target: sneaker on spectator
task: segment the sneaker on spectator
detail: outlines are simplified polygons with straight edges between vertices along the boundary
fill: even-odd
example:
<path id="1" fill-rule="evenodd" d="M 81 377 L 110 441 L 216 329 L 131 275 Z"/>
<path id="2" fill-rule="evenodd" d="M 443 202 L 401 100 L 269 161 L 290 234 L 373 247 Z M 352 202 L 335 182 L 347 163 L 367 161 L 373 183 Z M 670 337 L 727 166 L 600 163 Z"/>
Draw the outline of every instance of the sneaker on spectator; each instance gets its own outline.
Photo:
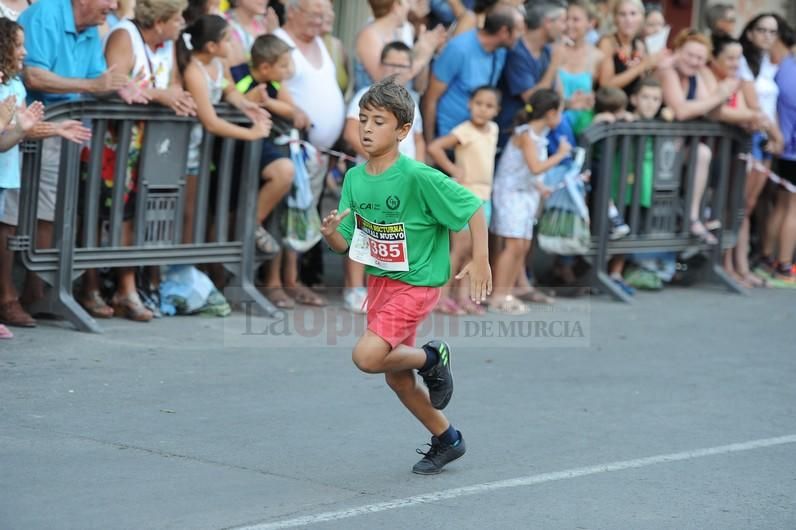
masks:
<path id="1" fill-rule="evenodd" d="M 344 301 L 344 308 L 352 313 L 361 314 L 367 314 L 367 287 L 356 287 L 345 289 L 343 297 Z"/>
<path id="2" fill-rule="evenodd" d="M 617 240 L 628 235 L 631 231 L 629 226 L 625 222 L 625 221 L 613 203 L 611 201 L 608 212 L 611 226 L 609 235 L 609 239 L 613 240 Z"/>

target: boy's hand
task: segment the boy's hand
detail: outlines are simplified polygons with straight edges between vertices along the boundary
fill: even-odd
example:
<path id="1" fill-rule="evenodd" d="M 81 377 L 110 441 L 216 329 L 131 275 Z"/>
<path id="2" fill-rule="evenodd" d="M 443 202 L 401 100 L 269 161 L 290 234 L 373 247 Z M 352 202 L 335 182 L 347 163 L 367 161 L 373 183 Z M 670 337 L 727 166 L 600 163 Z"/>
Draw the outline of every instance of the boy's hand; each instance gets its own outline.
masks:
<path id="1" fill-rule="evenodd" d="M 340 213 L 334 208 L 327 216 L 323 218 L 320 230 L 324 237 L 329 237 L 335 233 L 342 220 L 350 214 L 350 207 L 344 211 Z"/>
<path id="2" fill-rule="evenodd" d="M 456 280 L 461 280 L 466 276 L 470 276 L 470 297 L 473 302 L 478 303 L 484 302 L 492 292 L 492 276 L 489 264 L 488 259 L 475 259 L 469 262 L 455 277 Z"/>

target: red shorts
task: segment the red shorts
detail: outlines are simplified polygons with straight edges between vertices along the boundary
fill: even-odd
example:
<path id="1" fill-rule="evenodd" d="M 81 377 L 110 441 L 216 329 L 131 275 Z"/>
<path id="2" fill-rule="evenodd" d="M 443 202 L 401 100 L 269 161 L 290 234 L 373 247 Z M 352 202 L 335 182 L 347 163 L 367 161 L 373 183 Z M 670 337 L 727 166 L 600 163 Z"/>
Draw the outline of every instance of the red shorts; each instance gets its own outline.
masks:
<path id="1" fill-rule="evenodd" d="M 441 290 L 437 287 L 427 287 L 410 285 L 403 282 L 384 277 L 368 276 L 367 317 L 368 329 L 389 343 L 394 348 L 400 344 L 415 346 L 417 328 L 431 312 L 439 300 Z"/>

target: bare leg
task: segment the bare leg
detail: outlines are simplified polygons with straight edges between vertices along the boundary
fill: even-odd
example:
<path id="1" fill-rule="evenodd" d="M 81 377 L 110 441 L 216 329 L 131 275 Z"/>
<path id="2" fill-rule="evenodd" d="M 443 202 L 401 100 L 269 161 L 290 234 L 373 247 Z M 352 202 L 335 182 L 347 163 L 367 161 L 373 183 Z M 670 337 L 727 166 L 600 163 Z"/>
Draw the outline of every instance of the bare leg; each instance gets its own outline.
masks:
<path id="1" fill-rule="evenodd" d="M 697 158 L 694 176 L 694 193 L 692 202 L 690 206 L 691 221 L 698 221 L 701 217 L 700 207 L 705 190 L 707 186 L 712 153 L 710 149 L 707 145 L 700 143 L 697 149 Z"/>
<path id="2" fill-rule="evenodd" d="M 6 224 L 0 223 L 0 304 L 14 301 L 19 297 L 12 280 L 13 256 L 13 252 L 7 248 L 7 238 L 14 235 L 16 231 L 16 227 Z"/>
<path id="3" fill-rule="evenodd" d="M 794 195 L 783 190 L 776 193 L 775 205 L 768 219 L 765 234 L 762 251 L 763 255 L 772 258 L 777 250 L 777 246 L 780 238 L 781 229 L 787 215 L 789 196 Z"/>
<path id="4" fill-rule="evenodd" d="M 418 383 L 413 370 L 421 368 L 425 362 L 426 355 L 423 349 L 400 345 L 393 349 L 385 340 L 367 329 L 356 345 L 352 354 L 352 359 L 358 368 L 367 373 L 384 373 L 388 384 L 396 393 L 403 404 L 433 435 L 442 434 L 450 425 L 442 412 L 433 408 L 427 391 L 424 386 Z"/>
<path id="5" fill-rule="evenodd" d="M 792 263 L 794 252 L 796 249 L 796 193 L 780 192 L 784 195 L 781 202 L 787 203 L 787 209 L 780 233 L 779 244 L 779 263 Z"/>
<path id="6" fill-rule="evenodd" d="M 28 304 L 36 301 L 40 299 L 44 296 L 44 283 L 35 273 L 29 272 L 26 275 L 24 290 L 21 298 Z M 53 223 L 49 221 L 38 220 L 37 225 L 37 248 L 44 249 L 51 248 L 53 244 Z"/>
<path id="7" fill-rule="evenodd" d="M 198 179 L 197 175 L 187 175 L 185 182 L 185 197 L 183 221 L 183 229 L 182 242 L 185 244 L 194 242 L 194 238 L 193 229 L 195 214 Z"/>
<path id="8" fill-rule="evenodd" d="M 258 225 L 262 223 L 290 190 L 292 185 L 295 172 L 294 166 L 291 160 L 286 158 L 282 158 L 274 161 L 267 165 L 263 170 L 262 175 L 264 182 L 259 191 L 257 203 L 257 219 Z"/>
<path id="9" fill-rule="evenodd" d="M 531 241 L 517 238 L 504 238 L 505 244 L 495 263 L 493 299 L 499 300 L 510 295 L 513 287 L 516 284 L 517 278 L 523 267 L 525 257 L 530 248 Z"/>
<path id="10" fill-rule="evenodd" d="M 344 278 L 345 288 L 359 288 L 365 286 L 364 280 L 365 278 L 365 266 L 352 260 L 347 256 L 343 256 Z"/>
<path id="11" fill-rule="evenodd" d="M 754 170 L 749 173 L 746 184 L 745 195 L 745 207 L 744 218 L 739 229 L 738 240 L 735 250 L 735 269 L 739 275 L 754 285 L 761 284 L 760 280 L 753 279 L 750 273 L 750 268 L 748 259 L 749 251 L 750 229 L 750 217 L 757 203 L 760 194 L 765 185 L 767 178 L 766 173 Z"/>

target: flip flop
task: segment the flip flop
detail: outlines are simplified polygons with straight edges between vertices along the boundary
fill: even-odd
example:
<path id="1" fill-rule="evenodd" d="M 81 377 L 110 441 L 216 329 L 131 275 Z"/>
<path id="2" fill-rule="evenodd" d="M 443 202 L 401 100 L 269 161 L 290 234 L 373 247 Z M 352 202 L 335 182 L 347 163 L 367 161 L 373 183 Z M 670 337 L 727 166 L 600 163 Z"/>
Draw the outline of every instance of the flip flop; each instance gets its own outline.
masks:
<path id="1" fill-rule="evenodd" d="M 530 308 L 525 304 L 512 296 L 506 296 L 506 297 L 490 304 L 489 311 L 492 313 L 508 315 L 513 315 L 515 316 L 528 314 L 530 312 Z"/>
<path id="2" fill-rule="evenodd" d="M 464 300 L 460 301 L 456 304 L 467 314 L 474 315 L 484 315 L 486 312 L 484 305 L 478 304 L 469 299 Z"/>
<path id="3" fill-rule="evenodd" d="M 1 324 L 0 325 L 0 340 L 5 339 L 12 339 L 14 336 L 12 332 L 5 326 Z"/>
<path id="4" fill-rule="evenodd" d="M 106 303 L 97 290 L 92 290 L 86 298 L 79 300 L 80 305 L 94 318 L 107 319 L 112 318 L 115 313 L 114 309 Z"/>

